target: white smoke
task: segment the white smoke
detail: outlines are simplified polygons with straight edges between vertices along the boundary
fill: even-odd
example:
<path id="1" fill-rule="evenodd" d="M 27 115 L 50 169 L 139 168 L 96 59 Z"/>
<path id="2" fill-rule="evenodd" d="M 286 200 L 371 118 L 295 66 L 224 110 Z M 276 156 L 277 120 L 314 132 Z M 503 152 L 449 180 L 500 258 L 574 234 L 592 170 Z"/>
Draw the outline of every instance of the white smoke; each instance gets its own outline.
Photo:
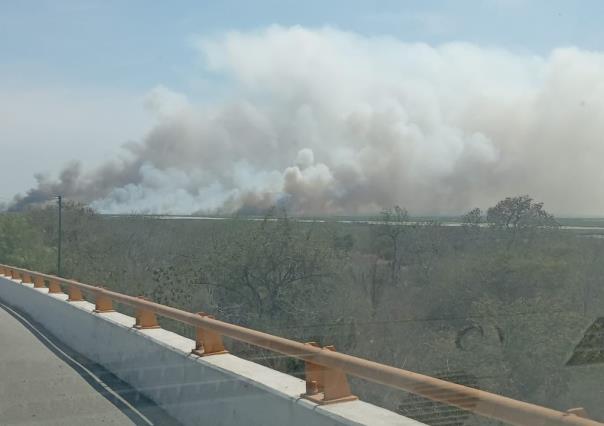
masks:
<path id="1" fill-rule="evenodd" d="M 216 74 L 218 84 L 231 84 L 232 98 L 211 104 L 198 105 L 162 86 L 152 91 L 146 105 L 157 113 L 159 123 L 140 144 L 128 145 L 130 158 L 83 175 L 74 195 L 103 211 L 171 213 L 252 211 L 283 202 L 298 214 L 367 212 L 398 203 L 414 212 L 437 213 L 460 212 L 477 205 L 485 207 L 506 196 L 528 192 L 556 213 L 604 214 L 604 166 L 604 53 L 568 48 L 557 49 L 544 57 L 461 43 L 434 46 L 406 43 L 388 37 L 366 37 L 329 28 L 316 29 L 272 27 L 256 32 L 235 32 L 198 42 L 209 72 Z M 61 190 L 61 181 L 42 184 Z"/>

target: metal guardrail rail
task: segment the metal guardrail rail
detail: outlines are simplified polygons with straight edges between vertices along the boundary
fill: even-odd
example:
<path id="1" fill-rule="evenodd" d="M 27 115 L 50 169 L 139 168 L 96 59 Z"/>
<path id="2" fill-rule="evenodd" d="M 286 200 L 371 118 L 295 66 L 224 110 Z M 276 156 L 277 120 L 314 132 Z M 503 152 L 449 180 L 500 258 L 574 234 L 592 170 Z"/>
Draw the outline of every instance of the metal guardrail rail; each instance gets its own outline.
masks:
<path id="1" fill-rule="evenodd" d="M 306 393 L 301 396 L 321 404 L 335 403 L 357 399 L 351 393 L 347 383 L 346 374 L 415 394 L 439 402 L 458 407 L 476 414 L 515 425 L 528 426 L 563 425 L 592 426 L 604 426 L 604 424 L 587 418 L 585 411 L 581 407 L 562 412 L 442 380 L 364 359 L 336 352 L 333 347 L 320 347 L 313 343 L 302 343 L 217 320 L 204 313 L 192 313 L 153 302 L 140 297 L 129 296 L 100 287 L 84 284 L 71 279 L 66 279 L 21 268 L 0 264 L 0 275 L 8 276 L 22 283 L 33 283 L 34 287 L 43 288 L 48 283 L 49 293 L 62 293 L 61 285 L 68 287 L 69 301 L 74 302 L 84 300 L 82 292 L 93 295 L 96 305 L 95 313 L 113 312 L 113 301 L 136 308 L 136 328 L 159 328 L 156 315 L 173 319 L 197 328 L 196 347 L 191 351 L 199 356 L 214 355 L 227 352 L 222 343 L 222 336 L 303 360 L 306 366 Z"/>

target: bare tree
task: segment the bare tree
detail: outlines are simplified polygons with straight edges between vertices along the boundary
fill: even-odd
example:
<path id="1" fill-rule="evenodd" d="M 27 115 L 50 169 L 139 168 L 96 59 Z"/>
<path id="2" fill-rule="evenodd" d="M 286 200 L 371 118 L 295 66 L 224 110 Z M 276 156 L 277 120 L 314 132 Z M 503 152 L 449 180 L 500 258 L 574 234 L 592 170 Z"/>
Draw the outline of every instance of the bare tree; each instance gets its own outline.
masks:
<path id="1" fill-rule="evenodd" d="M 408 212 L 399 206 L 393 208 L 383 210 L 379 219 L 379 224 L 374 228 L 376 239 L 386 241 L 385 251 L 381 254 L 390 262 L 391 272 L 391 283 L 399 283 L 402 263 L 403 251 L 403 238 L 408 229 L 409 221 Z"/>
<path id="2" fill-rule="evenodd" d="M 484 221 L 484 214 L 480 208 L 475 208 L 464 214 L 461 218 L 461 222 L 464 227 L 471 228 L 478 228 Z"/>
<path id="3" fill-rule="evenodd" d="M 224 302 L 244 305 L 247 314 L 259 319 L 272 319 L 276 318 L 308 316 L 311 296 L 320 298 L 321 293 L 328 290 L 328 278 L 331 273 L 331 261 L 335 259 L 336 251 L 330 241 L 323 240 L 320 235 L 313 235 L 313 224 L 299 224 L 284 215 L 280 217 L 268 216 L 260 223 L 252 225 L 247 221 L 243 224 L 233 219 L 233 231 L 230 236 L 216 235 L 211 241 L 212 249 L 200 270 L 200 284 L 213 288 L 215 297 Z M 321 303 L 314 302 L 317 308 Z"/>

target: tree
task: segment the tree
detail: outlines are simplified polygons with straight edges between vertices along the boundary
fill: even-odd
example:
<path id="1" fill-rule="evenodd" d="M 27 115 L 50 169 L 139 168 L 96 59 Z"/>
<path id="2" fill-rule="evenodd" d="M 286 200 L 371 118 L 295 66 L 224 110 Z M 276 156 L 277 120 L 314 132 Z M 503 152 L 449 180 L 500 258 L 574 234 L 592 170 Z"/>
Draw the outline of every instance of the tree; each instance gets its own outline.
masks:
<path id="1" fill-rule="evenodd" d="M 234 220 L 230 236 L 217 235 L 211 239 L 212 249 L 200 269 L 199 283 L 212 288 L 218 306 L 234 305 L 242 308 L 233 310 L 238 317 L 233 320 L 242 321 L 241 315 L 247 316 L 247 321 L 297 318 L 304 317 L 308 319 L 321 304 L 322 294 L 329 290 L 327 278 L 331 275 L 332 262 L 336 257 L 337 251 L 333 246 L 333 241 L 314 234 L 314 225 L 296 223 L 285 215 L 278 217 L 271 214 L 261 222 L 252 224 L 248 221 Z"/>
<path id="2" fill-rule="evenodd" d="M 487 209 L 487 221 L 491 226 L 515 230 L 520 228 L 533 227 L 554 227 L 558 225 L 553 215 L 544 210 L 542 202 L 535 202 L 528 194 L 514 197 L 508 197 L 500 201 L 493 207 Z"/>
<path id="3" fill-rule="evenodd" d="M 384 292 L 388 285 L 390 277 L 390 264 L 379 256 L 372 254 L 353 253 L 348 261 L 344 271 L 346 274 L 344 279 L 348 285 L 347 293 L 351 293 L 355 290 L 360 290 L 358 300 L 368 305 L 370 318 L 376 318 L 384 296 Z M 357 313 L 361 318 L 364 314 L 362 308 L 356 308 Z"/>
<path id="4" fill-rule="evenodd" d="M 0 214 L 0 262 L 10 265 L 45 271 L 55 271 L 53 266 L 55 263 L 56 255 L 55 248 L 45 243 L 42 232 L 26 217 L 20 214 L 10 213 Z"/>
<path id="5" fill-rule="evenodd" d="M 430 283 L 430 275 L 439 258 L 447 246 L 443 227 L 438 221 L 427 221 L 415 224 L 411 228 L 405 246 L 405 250 L 408 254 L 409 260 L 413 270 L 417 272 L 416 276 L 420 283 L 425 285 Z"/>
<path id="6" fill-rule="evenodd" d="M 403 246 L 403 237 L 408 230 L 409 220 L 408 212 L 398 205 L 391 209 L 386 209 L 382 211 L 379 218 L 379 222 L 373 229 L 377 240 L 387 242 L 381 253 L 390 263 L 391 275 L 391 283 L 393 284 L 398 282 L 400 278 L 400 273 L 402 264 Z"/>
<path id="7" fill-rule="evenodd" d="M 484 221 L 484 216 L 482 210 L 479 208 L 475 208 L 464 214 L 461 218 L 461 222 L 464 227 L 475 228 L 479 227 Z"/>
<path id="8" fill-rule="evenodd" d="M 93 209 L 81 203 L 70 201 L 64 201 L 62 212 L 62 242 L 63 246 L 62 267 L 63 275 L 72 278 L 85 279 L 97 279 L 101 277 L 90 273 L 96 270 L 102 271 L 106 269 L 106 265 L 101 266 L 107 253 L 101 253 L 98 241 L 104 237 L 102 230 L 97 227 L 102 220 L 100 216 L 95 213 Z M 56 247 L 58 238 L 57 204 L 51 203 L 30 208 L 23 214 L 41 234 L 46 244 L 52 247 Z M 56 266 L 52 272 L 56 273 Z"/>

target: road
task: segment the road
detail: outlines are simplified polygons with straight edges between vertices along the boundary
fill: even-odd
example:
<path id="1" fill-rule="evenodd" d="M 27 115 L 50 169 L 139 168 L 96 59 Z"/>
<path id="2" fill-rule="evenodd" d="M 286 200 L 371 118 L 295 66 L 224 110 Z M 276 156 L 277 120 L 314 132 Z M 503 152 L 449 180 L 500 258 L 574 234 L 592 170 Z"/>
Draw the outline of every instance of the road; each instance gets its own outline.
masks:
<path id="1" fill-rule="evenodd" d="M 72 352 L 47 333 L 41 326 L 32 322 L 9 307 L 0 303 L 0 425 L 151 425 L 155 424 L 178 425 L 175 421 L 147 399 L 97 365 Z"/>

